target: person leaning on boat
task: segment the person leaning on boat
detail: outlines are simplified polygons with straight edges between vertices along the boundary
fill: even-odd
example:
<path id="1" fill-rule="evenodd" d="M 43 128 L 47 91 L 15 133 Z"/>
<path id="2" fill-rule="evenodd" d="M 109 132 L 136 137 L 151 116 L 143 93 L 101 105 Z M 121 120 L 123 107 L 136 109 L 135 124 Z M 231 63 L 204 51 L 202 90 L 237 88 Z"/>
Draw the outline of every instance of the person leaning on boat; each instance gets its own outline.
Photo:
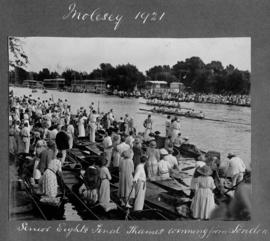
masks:
<path id="1" fill-rule="evenodd" d="M 244 173 L 246 169 L 246 167 L 242 159 L 241 158 L 236 156 L 235 154 L 229 153 L 227 157 L 229 159 L 228 164 L 227 177 L 231 177 L 232 181 L 232 186 L 236 186 L 235 185 L 243 180 Z"/>
<path id="2" fill-rule="evenodd" d="M 137 165 L 134 176 L 133 181 L 133 182 L 135 186 L 135 191 L 134 210 L 136 211 L 143 210 L 145 197 L 146 189 L 146 176 L 145 169 L 144 167 L 147 160 L 147 157 L 145 156 L 141 156 L 140 160 L 140 164 Z"/>

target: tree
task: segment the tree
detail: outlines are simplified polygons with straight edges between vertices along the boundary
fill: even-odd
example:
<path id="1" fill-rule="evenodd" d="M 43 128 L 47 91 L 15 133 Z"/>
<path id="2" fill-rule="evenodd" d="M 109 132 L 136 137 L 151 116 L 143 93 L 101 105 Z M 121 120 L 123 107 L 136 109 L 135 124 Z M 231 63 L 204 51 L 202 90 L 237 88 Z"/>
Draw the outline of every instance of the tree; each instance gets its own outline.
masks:
<path id="1" fill-rule="evenodd" d="M 67 69 L 61 74 L 62 78 L 66 79 L 65 80 L 65 84 L 68 86 L 70 86 L 73 79 L 74 80 L 80 79 L 82 78 L 82 74 L 81 76 L 80 73 L 72 69 Z"/>
<path id="2" fill-rule="evenodd" d="M 24 80 L 28 79 L 29 75 L 28 72 L 23 69 L 24 68 L 19 67 L 15 67 L 15 82 L 19 83 L 17 84 L 22 84 Z"/>
<path id="3" fill-rule="evenodd" d="M 8 41 L 9 43 L 9 66 L 13 68 L 15 67 L 19 67 L 21 68 L 25 67 L 28 63 L 28 58 L 24 51 L 22 47 L 22 40 L 16 37 L 9 37 Z"/>
<path id="4" fill-rule="evenodd" d="M 118 90 L 131 91 L 132 91 L 137 84 L 138 88 L 142 87 L 145 80 L 145 76 L 138 70 L 136 66 L 129 64 L 125 64 L 127 65 L 118 65 L 115 69 L 114 73 L 112 77 L 108 82 L 108 84 L 110 84 L 112 88 L 117 88 Z"/>
<path id="5" fill-rule="evenodd" d="M 50 79 L 51 77 L 51 76 L 50 72 L 48 68 L 43 68 L 42 71 L 39 71 L 37 78 L 38 81 L 43 81 L 45 79 Z"/>
<path id="6" fill-rule="evenodd" d="M 160 66 L 155 66 L 146 71 L 146 74 L 149 79 L 154 80 L 158 80 L 158 76 L 163 73 L 167 73 L 167 75 L 171 73 L 171 69 L 169 65 L 162 65 L 164 66 L 158 65 Z"/>

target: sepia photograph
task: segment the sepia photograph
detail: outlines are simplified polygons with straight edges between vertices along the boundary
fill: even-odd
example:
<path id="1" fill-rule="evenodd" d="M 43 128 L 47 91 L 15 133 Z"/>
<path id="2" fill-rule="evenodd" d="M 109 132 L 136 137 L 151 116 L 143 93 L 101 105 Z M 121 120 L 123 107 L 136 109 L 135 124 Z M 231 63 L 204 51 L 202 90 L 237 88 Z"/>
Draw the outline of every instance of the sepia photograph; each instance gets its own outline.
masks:
<path id="1" fill-rule="evenodd" d="M 9 58 L 9 171 L 9 220 L 60 220 L 73 221 L 96 220 L 144 220 L 205 221 L 209 220 L 234 221 L 246 221 L 252 218 L 251 168 L 251 37 L 201 38 L 120 38 L 22 37 L 10 36 L 8 40 Z"/>

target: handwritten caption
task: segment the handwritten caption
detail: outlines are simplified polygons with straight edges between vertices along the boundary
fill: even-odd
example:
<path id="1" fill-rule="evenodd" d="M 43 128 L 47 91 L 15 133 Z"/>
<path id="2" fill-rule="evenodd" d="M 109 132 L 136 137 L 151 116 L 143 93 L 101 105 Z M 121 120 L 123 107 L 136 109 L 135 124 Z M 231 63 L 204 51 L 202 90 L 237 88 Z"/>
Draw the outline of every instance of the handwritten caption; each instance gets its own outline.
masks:
<path id="1" fill-rule="evenodd" d="M 251 226 L 244 224 L 238 224 L 235 226 L 228 229 L 225 229 L 219 226 L 215 226 L 195 229 L 189 228 L 174 227 L 172 228 L 146 228 L 142 226 L 136 225 L 122 226 L 108 227 L 101 223 L 90 226 L 87 224 L 79 223 L 74 225 L 63 222 L 55 226 L 48 225 L 40 226 L 35 226 L 27 222 L 23 222 L 17 226 L 17 231 L 22 232 L 31 232 L 46 233 L 51 232 L 62 233 L 67 238 L 75 234 L 89 234 L 98 235 L 102 234 L 109 235 L 118 235 L 122 234 L 127 235 L 135 235 L 139 236 L 142 235 L 157 236 L 165 234 L 170 236 L 177 235 L 189 235 L 196 236 L 201 239 L 206 239 L 213 235 L 252 235 L 257 236 L 262 235 L 264 236 L 269 234 L 268 230 L 264 228 L 259 224 L 255 226 Z"/>
<path id="2" fill-rule="evenodd" d="M 107 11 L 102 8 L 98 8 L 83 10 L 74 2 L 69 5 L 61 19 L 65 20 L 71 19 L 71 20 L 84 23 L 89 22 L 97 23 L 100 22 L 106 22 L 112 24 L 114 31 L 118 30 L 121 24 L 125 18 L 129 18 L 139 24 L 156 23 L 163 21 L 165 16 L 165 12 L 151 11 L 146 11 L 142 10 L 137 12 L 132 16 L 126 16 L 122 14 L 114 12 Z"/>

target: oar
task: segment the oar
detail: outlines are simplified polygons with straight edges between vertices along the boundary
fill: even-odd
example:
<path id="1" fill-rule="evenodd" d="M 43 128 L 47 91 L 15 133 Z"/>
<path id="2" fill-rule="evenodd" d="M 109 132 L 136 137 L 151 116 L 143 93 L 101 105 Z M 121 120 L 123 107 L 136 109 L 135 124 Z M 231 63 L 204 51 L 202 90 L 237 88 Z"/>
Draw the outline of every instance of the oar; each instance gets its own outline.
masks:
<path id="1" fill-rule="evenodd" d="M 204 120 L 213 121 L 218 122 L 222 122 L 236 124 L 246 125 L 250 126 L 251 124 L 239 122 L 229 121 L 217 119 L 208 118 L 204 118 Z"/>
<path id="2" fill-rule="evenodd" d="M 247 177 L 244 177 L 243 180 L 242 180 L 232 187 L 227 190 L 224 194 L 226 194 L 231 191 L 235 190 L 236 187 L 243 182 L 244 182 Z"/>

